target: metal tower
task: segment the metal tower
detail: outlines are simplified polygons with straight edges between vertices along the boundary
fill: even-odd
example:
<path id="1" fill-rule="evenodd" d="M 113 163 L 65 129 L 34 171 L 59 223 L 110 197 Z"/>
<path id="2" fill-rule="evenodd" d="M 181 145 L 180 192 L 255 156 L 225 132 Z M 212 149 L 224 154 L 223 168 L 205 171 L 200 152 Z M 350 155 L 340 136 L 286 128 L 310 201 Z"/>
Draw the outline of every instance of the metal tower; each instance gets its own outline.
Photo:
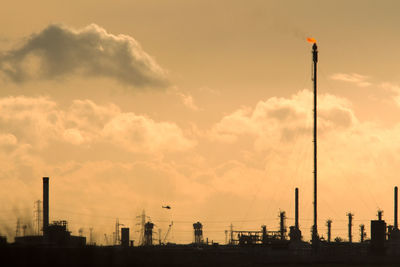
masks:
<path id="1" fill-rule="evenodd" d="M 35 219 L 37 235 L 41 235 L 40 234 L 42 227 L 42 223 L 41 225 L 42 219 L 41 212 L 42 214 L 41 205 L 41 200 L 37 200 L 36 202 L 35 200 L 35 209 L 34 213 L 35 215 Z"/>
<path id="2" fill-rule="evenodd" d="M 145 241 L 145 237 L 144 239 L 145 233 L 145 229 L 146 217 L 145 210 L 143 210 L 141 215 L 135 217 L 139 219 L 140 219 L 140 223 L 136 224 L 139 225 L 140 225 L 140 230 L 139 243 L 140 245 L 144 245 Z"/>
<path id="3" fill-rule="evenodd" d="M 194 243 L 198 245 L 202 244 L 203 242 L 203 234 L 202 227 L 203 227 L 201 223 L 199 222 L 193 224 L 194 232 Z"/>
<path id="4" fill-rule="evenodd" d="M 115 227 L 115 236 L 114 245 L 119 245 L 120 243 L 120 226 L 122 226 L 124 225 L 119 223 L 119 219 L 117 217 Z"/>

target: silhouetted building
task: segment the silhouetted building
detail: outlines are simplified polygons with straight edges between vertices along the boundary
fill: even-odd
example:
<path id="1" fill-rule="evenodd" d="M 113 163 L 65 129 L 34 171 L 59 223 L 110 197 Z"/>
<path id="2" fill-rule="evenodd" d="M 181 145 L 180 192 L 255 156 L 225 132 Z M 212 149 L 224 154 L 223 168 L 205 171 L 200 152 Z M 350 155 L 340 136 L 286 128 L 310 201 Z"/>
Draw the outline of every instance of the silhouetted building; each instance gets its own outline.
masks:
<path id="1" fill-rule="evenodd" d="M 151 246 L 152 244 L 152 238 L 154 224 L 150 222 L 148 222 L 145 224 L 144 235 L 144 245 L 147 246 Z"/>
<path id="2" fill-rule="evenodd" d="M 48 246 L 71 247 L 82 247 L 86 245 L 86 237 L 78 236 L 72 236 L 70 231 L 68 231 L 67 225 L 67 221 L 54 221 L 53 223 L 48 225 L 45 236 L 29 236 L 15 237 L 15 243 L 19 245 L 28 246 L 32 246 L 36 245 L 43 246 Z"/>
<path id="3" fill-rule="evenodd" d="M 129 239 L 130 237 L 129 228 L 121 228 L 121 246 L 124 247 L 128 247 L 129 245 Z"/>
<path id="4" fill-rule="evenodd" d="M 378 210 L 378 220 L 372 220 L 371 223 L 371 245 L 370 243 L 371 252 L 375 254 L 384 254 L 385 250 L 386 232 L 386 224 L 384 220 L 382 220 L 382 212 Z"/>

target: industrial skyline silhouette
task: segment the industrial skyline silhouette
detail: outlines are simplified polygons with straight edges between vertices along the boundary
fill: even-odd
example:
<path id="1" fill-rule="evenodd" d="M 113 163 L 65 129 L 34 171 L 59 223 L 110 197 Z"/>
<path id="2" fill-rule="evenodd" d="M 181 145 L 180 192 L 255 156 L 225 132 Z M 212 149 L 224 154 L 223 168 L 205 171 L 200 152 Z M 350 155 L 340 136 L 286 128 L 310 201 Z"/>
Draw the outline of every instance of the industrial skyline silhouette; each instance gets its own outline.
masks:
<path id="1" fill-rule="evenodd" d="M 50 2 L 41 0 L 34 1 L 5 1 L 0 10 L 0 245 L 0 265 L 11 266 L 271 266 L 280 265 L 349 266 L 399 266 L 400 236 L 398 227 L 398 167 L 400 163 L 400 96 L 398 14 L 400 2 L 392 0 L 372 1 L 265 0 L 239 1 L 135 0 Z"/>

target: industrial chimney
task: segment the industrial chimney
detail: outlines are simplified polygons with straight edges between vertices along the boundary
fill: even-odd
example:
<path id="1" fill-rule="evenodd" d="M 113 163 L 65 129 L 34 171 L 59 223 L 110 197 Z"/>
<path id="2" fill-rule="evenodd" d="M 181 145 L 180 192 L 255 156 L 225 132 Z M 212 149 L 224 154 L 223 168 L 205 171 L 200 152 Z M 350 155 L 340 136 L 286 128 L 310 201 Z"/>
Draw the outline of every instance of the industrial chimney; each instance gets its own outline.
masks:
<path id="1" fill-rule="evenodd" d="M 395 186 L 394 191 L 394 229 L 398 229 L 398 188 L 399 187 Z"/>
<path id="2" fill-rule="evenodd" d="M 46 235 L 47 235 L 47 231 L 49 224 L 49 178 L 47 177 L 43 177 L 43 234 Z"/>
<path id="3" fill-rule="evenodd" d="M 290 227 L 289 236 L 291 241 L 300 241 L 302 237 L 301 232 L 299 228 L 299 189 L 297 188 L 295 188 L 295 225 Z"/>
<path id="4" fill-rule="evenodd" d="M 314 96 L 314 108 L 313 112 L 314 122 L 313 133 L 314 141 L 313 139 L 314 145 L 314 203 L 313 201 L 314 207 L 314 213 L 312 233 L 312 243 L 314 248 L 317 249 L 317 243 L 319 240 L 317 222 L 317 72 L 318 52 L 317 45 L 314 41 L 312 48 L 313 62 L 313 82 L 314 92 L 313 90 Z"/>
<path id="5" fill-rule="evenodd" d="M 299 192 L 298 188 L 295 188 L 295 225 L 296 229 L 299 229 Z"/>

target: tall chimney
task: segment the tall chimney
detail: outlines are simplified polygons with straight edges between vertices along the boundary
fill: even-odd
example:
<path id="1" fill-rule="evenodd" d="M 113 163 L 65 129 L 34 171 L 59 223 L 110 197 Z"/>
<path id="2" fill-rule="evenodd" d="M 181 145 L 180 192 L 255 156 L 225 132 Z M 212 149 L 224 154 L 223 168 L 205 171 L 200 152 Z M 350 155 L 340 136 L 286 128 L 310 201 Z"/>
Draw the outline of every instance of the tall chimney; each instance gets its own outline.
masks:
<path id="1" fill-rule="evenodd" d="M 348 235 L 349 243 L 352 243 L 352 225 L 353 215 L 350 211 L 348 214 L 347 212 L 348 220 Z"/>
<path id="2" fill-rule="evenodd" d="M 43 177 L 43 234 L 46 235 L 47 235 L 47 230 L 49 223 L 49 178 L 47 177 Z"/>
<path id="3" fill-rule="evenodd" d="M 331 241 L 331 228 L 332 220 L 330 219 L 328 219 L 326 223 L 326 224 L 328 228 L 327 236 L 328 240 L 327 240 L 329 244 Z"/>
<path id="4" fill-rule="evenodd" d="M 299 229 L 299 198 L 298 200 L 299 196 L 299 192 L 298 188 L 295 188 L 295 228 L 298 229 Z"/>
<path id="5" fill-rule="evenodd" d="M 317 248 L 317 242 L 319 238 L 318 236 L 317 217 L 317 70 L 318 54 L 318 50 L 315 42 L 312 47 L 313 63 L 313 79 L 314 107 L 313 113 L 314 121 L 313 129 L 314 145 L 314 200 L 313 204 L 314 208 L 314 213 L 312 233 L 312 242 L 315 249 Z"/>
<path id="6" fill-rule="evenodd" d="M 280 236 L 281 240 L 285 240 L 285 236 L 286 230 L 285 222 L 286 216 L 284 211 L 280 211 L 279 218 L 280 216 Z"/>
<path id="7" fill-rule="evenodd" d="M 394 229 L 398 229 L 398 188 L 399 187 L 395 186 L 394 191 Z"/>

